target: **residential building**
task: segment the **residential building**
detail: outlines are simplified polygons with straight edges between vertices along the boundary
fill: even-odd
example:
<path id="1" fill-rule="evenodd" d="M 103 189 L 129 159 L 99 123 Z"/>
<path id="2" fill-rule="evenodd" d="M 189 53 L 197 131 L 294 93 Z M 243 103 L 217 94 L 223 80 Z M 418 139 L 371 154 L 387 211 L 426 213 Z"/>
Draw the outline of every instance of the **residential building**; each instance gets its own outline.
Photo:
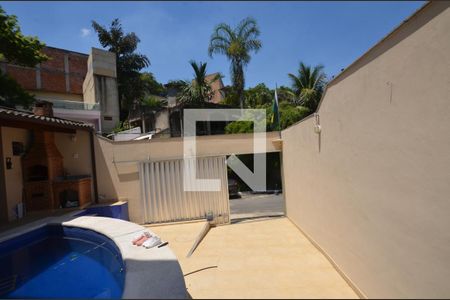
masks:
<path id="1" fill-rule="evenodd" d="M 90 55 L 52 47 L 44 47 L 43 52 L 50 58 L 33 68 L 20 66 L 4 62 L 0 62 L 0 67 L 2 71 L 16 80 L 25 90 L 34 95 L 36 99 L 52 102 L 55 116 L 62 118 L 93 124 L 97 131 L 109 132 L 114 128 L 119 120 L 119 110 L 116 74 L 116 59 L 114 53 L 92 47 Z"/>
<path id="2" fill-rule="evenodd" d="M 182 135 L 182 121 L 183 115 L 182 111 L 186 108 L 201 108 L 197 105 L 185 104 L 177 102 L 177 97 L 180 93 L 179 88 L 172 85 L 166 85 L 167 91 L 166 97 L 150 95 L 161 101 L 166 101 L 168 105 L 158 108 L 146 107 L 137 103 L 131 111 L 129 120 L 131 126 L 141 127 L 142 133 L 147 133 L 152 132 L 157 137 L 178 137 Z M 221 104 L 225 94 L 222 90 L 225 86 L 219 76 L 219 79 L 210 84 L 214 94 L 211 100 L 202 105 L 203 108 L 218 109 L 231 107 Z M 199 135 L 221 134 L 225 132 L 224 128 L 228 122 L 206 122 L 205 124 L 199 125 L 198 132 Z M 206 80 L 210 81 L 220 73 L 217 72 L 206 76 Z"/>
<path id="3" fill-rule="evenodd" d="M 215 77 L 219 76 L 219 78 L 210 84 L 214 94 L 212 98 L 209 102 L 213 103 L 218 104 L 224 99 L 224 92 L 221 90 L 225 87 L 224 86 L 221 75 L 219 72 L 218 72 L 207 75 L 206 78 L 205 78 L 207 82 L 211 82 Z"/>

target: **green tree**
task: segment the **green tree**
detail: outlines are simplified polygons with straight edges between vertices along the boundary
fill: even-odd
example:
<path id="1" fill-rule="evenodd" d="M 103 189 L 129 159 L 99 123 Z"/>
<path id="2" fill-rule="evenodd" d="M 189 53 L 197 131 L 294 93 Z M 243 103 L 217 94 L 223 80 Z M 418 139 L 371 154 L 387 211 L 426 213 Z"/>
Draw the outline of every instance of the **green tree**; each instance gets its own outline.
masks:
<path id="1" fill-rule="evenodd" d="M 45 44 L 41 42 L 35 37 L 24 36 L 21 32 L 16 16 L 12 15 L 7 15 L 5 11 L 0 6 L 0 61 L 6 61 L 13 64 L 29 67 L 33 67 L 49 58 L 41 52 Z M 35 100 L 33 96 L 25 91 L 15 80 L 0 70 L 0 101 L 1 105 L 12 107 L 20 105 L 27 107 Z"/>
<path id="2" fill-rule="evenodd" d="M 272 103 L 272 102 L 274 98 L 274 91 L 270 90 L 264 83 L 260 83 L 254 87 L 248 89 L 244 91 L 245 102 L 247 107 L 250 108 L 257 108 L 261 106 L 261 105 L 268 104 Z"/>
<path id="3" fill-rule="evenodd" d="M 161 100 L 155 97 L 156 96 L 149 95 L 151 96 L 147 96 L 141 101 L 142 106 L 147 107 L 154 109 L 158 109 L 163 107 L 163 106 L 167 105 L 167 101 L 165 100 Z"/>
<path id="4" fill-rule="evenodd" d="M 152 95 L 163 96 L 167 93 L 166 89 L 163 84 L 159 83 L 151 72 L 142 72 L 140 76 L 141 81 L 143 86 L 144 93 L 147 95 Z"/>
<path id="5" fill-rule="evenodd" d="M 246 133 L 253 133 L 253 122 L 249 121 L 236 121 L 229 123 L 225 128 L 225 133 L 227 134 Z"/>
<path id="6" fill-rule="evenodd" d="M 298 71 L 298 76 L 290 73 L 288 75 L 292 82 L 292 88 L 297 97 L 297 104 L 301 104 L 309 109 L 313 112 L 316 110 L 322 95 L 326 81 L 326 76 L 323 70 L 323 65 L 318 65 L 314 67 L 308 66 L 301 62 Z"/>
<path id="7" fill-rule="evenodd" d="M 311 114 L 311 112 L 309 108 L 302 106 L 295 106 L 291 104 L 286 102 L 282 102 L 281 104 L 280 102 L 280 124 L 281 130 L 282 130 L 290 126 Z"/>
<path id="8" fill-rule="evenodd" d="M 140 40 L 134 32 L 124 34 L 120 20 L 115 18 L 108 29 L 100 25 L 96 22 L 92 20 L 92 26 L 97 33 L 100 44 L 109 51 L 115 53 L 117 66 L 117 77 L 119 97 L 119 104 L 121 115 L 121 121 L 127 117 L 131 105 L 137 100 L 142 98 L 144 94 L 144 85 L 141 80 L 140 70 L 150 65 L 150 61 L 145 55 L 135 52 L 138 44 Z"/>
<path id="9" fill-rule="evenodd" d="M 219 79 L 220 75 L 218 74 L 210 80 L 206 80 L 206 69 L 207 63 L 198 63 L 192 60 L 191 59 L 190 63 L 194 71 L 194 78 L 191 82 L 187 83 L 183 90 L 179 99 L 183 103 L 195 103 L 197 104 L 210 101 L 214 95 L 214 92 L 211 87 L 211 84 Z"/>
<path id="10" fill-rule="evenodd" d="M 253 121 L 247 121 L 240 120 L 229 123 L 225 128 L 225 133 L 229 134 L 236 133 L 253 133 L 254 131 L 255 125 Z M 255 108 L 262 109 L 266 109 L 265 131 L 271 131 L 271 125 L 270 121 L 272 109 L 270 103 L 266 103 Z M 248 111 L 244 111 L 244 117 L 255 120 L 259 120 L 255 112 Z M 262 122 L 264 121 L 260 120 Z"/>
<path id="11" fill-rule="evenodd" d="M 244 108 L 244 89 L 245 85 L 244 68 L 251 60 L 250 52 L 254 51 L 255 53 L 262 47 L 262 43 L 258 38 L 260 32 L 255 19 L 249 17 L 241 21 L 236 28 L 232 29 L 228 24 L 221 23 L 216 26 L 211 37 L 208 52 L 211 58 L 213 54 L 224 54 L 230 60 L 231 64 L 230 68 L 232 83 L 238 99 L 239 99 L 241 108 Z"/>
<path id="12" fill-rule="evenodd" d="M 277 91 L 278 99 L 280 103 L 282 102 L 286 102 L 295 104 L 296 102 L 296 96 L 292 89 L 288 87 L 283 86 L 279 86 Z"/>
<path id="13" fill-rule="evenodd" d="M 239 99 L 235 90 L 233 87 L 233 86 L 228 85 L 224 87 L 221 90 L 224 95 L 224 99 L 220 102 L 223 104 L 236 108 L 240 106 Z"/>
<path id="14" fill-rule="evenodd" d="M 279 108 L 280 120 L 279 122 L 281 131 L 282 130 L 301 120 L 312 113 L 309 108 L 302 106 L 297 106 L 291 102 L 285 101 L 279 101 Z M 234 121 L 226 126 L 225 131 L 227 134 L 236 133 L 253 133 L 253 123 L 248 121 Z M 273 130 L 271 122 L 272 113 L 272 103 L 266 103 L 257 106 L 254 108 L 266 109 L 266 130 L 271 131 Z"/>

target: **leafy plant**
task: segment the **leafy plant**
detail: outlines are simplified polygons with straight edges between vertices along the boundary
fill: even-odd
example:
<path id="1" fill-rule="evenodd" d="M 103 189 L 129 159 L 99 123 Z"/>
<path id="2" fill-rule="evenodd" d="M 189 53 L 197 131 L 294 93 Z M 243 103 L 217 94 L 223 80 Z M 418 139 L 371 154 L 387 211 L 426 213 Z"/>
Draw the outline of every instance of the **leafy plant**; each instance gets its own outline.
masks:
<path id="1" fill-rule="evenodd" d="M 260 120 L 257 112 L 249 111 L 244 111 L 244 115 L 245 119 L 250 119 L 255 121 L 240 120 L 229 123 L 225 128 L 225 133 L 229 134 L 236 133 L 253 133 L 256 128 L 262 128 L 265 124 L 265 131 L 270 131 L 270 124 L 269 120 L 270 116 L 270 105 L 262 105 L 258 108 L 262 109 L 266 109 L 266 119 Z M 255 122 L 257 122 L 256 124 L 255 126 Z"/>
<path id="2" fill-rule="evenodd" d="M 277 91 L 278 97 L 279 102 L 286 102 L 295 104 L 296 102 L 296 96 L 294 92 L 291 88 L 283 86 L 279 86 Z"/>
<path id="3" fill-rule="evenodd" d="M 131 129 L 131 127 L 128 121 L 119 121 L 113 129 L 113 133 L 118 133 L 125 130 Z"/>
<path id="4" fill-rule="evenodd" d="M 285 103 L 287 104 L 281 105 L 280 106 L 280 125 L 281 129 L 284 129 L 290 126 L 299 121 L 307 116 L 312 112 L 309 108 L 301 106 L 295 106 Z"/>
<path id="5" fill-rule="evenodd" d="M 165 96 L 167 92 L 167 91 L 164 85 L 158 82 L 154 76 L 153 73 L 149 72 L 143 72 L 140 74 L 140 78 L 143 86 L 144 93 L 148 95 L 152 95 Z"/>
<path id="6" fill-rule="evenodd" d="M 26 108 L 28 108 L 35 100 L 34 96 L 25 91 L 13 78 L 7 75 L 0 72 L 0 105 L 8 107 L 15 108 L 16 105 L 20 105 Z"/>
<path id="7" fill-rule="evenodd" d="M 311 110 L 309 108 L 301 106 L 295 106 L 294 104 L 287 102 L 280 102 L 279 106 L 280 120 L 280 126 L 281 130 L 286 128 L 301 120 L 311 114 Z M 228 124 L 225 128 L 225 133 L 229 134 L 236 133 L 253 133 L 253 123 L 249 121 L 235 121 Z M 273 114 L 271 104 L 267 103 L 268 104 L 261 105 L 255 108 L 266 109 L 266 131 L 272 131 L 271 124 L 271 118 Z"/>
<path id="8" fill-rule="evenodd" d="M 147 96 L 142 100 L 142 104 L 143 106 L 155 109 L 158 109 L 163 107 L 168 104 L 166 100 L 159 99 L 153 96 Z"/>
<path id="9" fill-rule="evenodd" d="M 186 83 L 186 85 L 182 91 L 179 101 L 183 103 L 202 103 L 210 101 L 214 95 L 214 92 L 211 87 L 211 84 L 221 78 L 219 74 L 218 74 L 210 80 L 207 79 L 206 69 L 207 63 L 198 63 L 192 60 L 191 59 L 190 63 L 194 71 L 194 78 L 191 83 Z"/>
<path id="10" fill-rule="evenodd" d="M 41 42 L 35 37 L 24 36 L 21 32 L 16 16 L 12 15 L 7 15 L 5 11 L 0 6 L 0 60 L 5 60 L 11 63 L 22 66 L 33 67 L 37 64 L 49 59 L 45 54 L 41 52 L 45 44 Z M 27 92 L 12 78 L 4 73 L 0 69 L 0 101 L 1 105 L 12 107 L 19 105 L 27 107 L 35 100 L 33 96 Z"/>
<path id="11" fill-rule="evenodd" d="M 237 133 L 253 133 L 253 122 L 249 121 L 236 121 L 229 123 L 225 128 L 225 132 L 226 134 Z"/>
<path id="12" fill-rule="evenodd" d="M 230 60 L 231 64 L 230 69 L 233 86 L 236 93 L 236 97 L 239 99 L 241 108 L 244 108 L 244 89 L 245 85 L 244 68 L 251 60 L 250 52 L 257 52 L 262 46 L 262 42 L 258 39 L 260 32 L 256 20 L 250 17 L 243 19 L 233 30 L 227 23 L 221 23 L 216 26 L 211 36 L 208 51 L 211 58 L 213 54 L 223 54 Z"/>
<path id="13" fill-rule="evenodd" d="M 301 62 L 298 71 L 298 76 L 290 73 L 288 75 L 292 82 L 292 87 L 294 92 L 297 97 L 296 104 L 302 105 L 308 108 L 312 111 L 316 110 L 322 95 L 324 87 L 326 83 L 326 76 L 322 69 L 324 68 L 321 64 L 314 67 L 308 66 Z"/>
<path id="14" fill-rule="evenodd" d="M 150 61 L 145 55 L 135 52 L 138 44 L 140 40 L 134 32 L 124 34 L 120 21 L 116 18 L 111 23 L 108 29 L 100 25 L 96 22 L 92 20 L 92 26 L 97 33 L 100 44 L 109 51 L 115 53 L 117 66 L 117 77 L 119 96 L 119 106 L 121 114 L 121 120 L 125 119 L 132 104 L 138 99 L 143 98 L 145 89 L 141 76 L 140 70 L 150 65 Z"/>
<path id="15" fill-rule="evenodd" d="M 245 101 L 247 107 L 251 108 L 261 106 L 259 105 L 269 104 L 273 101 L 274 97 L 274 92 L 269 89 L 264 83 L 261 83 L 252 88 L 250 88 L 244 91 Z"/>

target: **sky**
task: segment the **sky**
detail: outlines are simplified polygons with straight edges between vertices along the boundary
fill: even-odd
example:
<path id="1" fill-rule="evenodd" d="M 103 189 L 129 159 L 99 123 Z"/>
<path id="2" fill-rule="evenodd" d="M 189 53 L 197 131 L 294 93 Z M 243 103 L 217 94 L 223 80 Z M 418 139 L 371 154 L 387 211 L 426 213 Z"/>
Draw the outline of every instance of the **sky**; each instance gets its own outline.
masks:
<path id="1" fill-rule="evenodd" d="M 102 25 L 109 25 L 114 18 L 119 18 L 125 32 L 135 32 L 141 41 L 137 51 L 148 56 L 152 65 L 144 70 L 152 72 L 158 81 L 163 83 L 177 79 L 187 80 L 193 78 L 193 71 L 188 61 L 193 60 L 207 62 L 208 73 L 220 72 L 225 76 L 223 80 L 225 84 L 230 84 L 229 63 L 223 55 L 208 56 L 207 51 L 211 34 L 215 25 L 224 22 L 234 27 L 244 18 L 250 16 L 256 19 L 261 32 L 262 49 L 257 53 L 252 54 L 252 58 L 245 70 L 246 87 L 251 87 L 263 82 L 270 88 L 282 85 L 291 85 L 287 73 L 297 73 L 300 60 L 309 65 L 323 64 L 328 77 L 336 75 L 369 49 L 425 3 L 423 2 L 390 1 L 382 2 L 292 2 L 287 1 L 243 2 L 209 2 L 205 1 L 183 2 L 68 2 L 28 2 L 2 1 L 0 4 L 6 12 L 17 16 L 22 32 L 26 35 L 36 36 L 47 45 L 89 54 L 91 47 L 101 48 L 96 35 L 91 26 L 91 21 L 95 20 Z"/>

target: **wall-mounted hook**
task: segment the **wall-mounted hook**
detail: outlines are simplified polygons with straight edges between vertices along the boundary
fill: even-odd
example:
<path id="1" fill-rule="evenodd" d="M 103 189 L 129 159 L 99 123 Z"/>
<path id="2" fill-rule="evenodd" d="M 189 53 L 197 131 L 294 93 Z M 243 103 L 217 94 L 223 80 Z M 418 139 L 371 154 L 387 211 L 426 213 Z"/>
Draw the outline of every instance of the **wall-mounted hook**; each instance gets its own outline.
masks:
<path id="1" fill-rule="evenodd" d="M 320 122 L 320 118 L 318 113 L 314 113 L 315 121 L 314 129 L 315 133 L 320 134 L 321 130 Z"/>

